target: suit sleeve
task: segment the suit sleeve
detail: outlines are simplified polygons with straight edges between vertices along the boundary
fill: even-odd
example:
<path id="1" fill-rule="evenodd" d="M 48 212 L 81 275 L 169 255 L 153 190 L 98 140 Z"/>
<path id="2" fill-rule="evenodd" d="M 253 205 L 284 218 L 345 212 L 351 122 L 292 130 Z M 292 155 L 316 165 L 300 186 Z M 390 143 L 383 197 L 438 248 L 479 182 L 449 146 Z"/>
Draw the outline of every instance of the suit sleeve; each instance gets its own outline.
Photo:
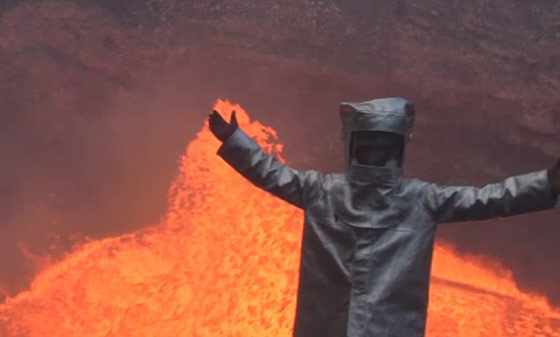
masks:
<path id="1" fill-rule="evenodd" d="M 437 222 L 449 222 L 482 220 L 550 209 L 554 207 L 558 197 L 552 190 L 546 170 L 535 172 L 511 177 L 500 183 L 486 185 L 481 188 L 465 186 L 439 186 L 435 184 L 429 184 L 426 189 L 425 200 L 425 206 Z"/>
<path id="2" fill-rule="evenodd" d="M 318 196 L 322 185 L 323 175 L 315 171 L 298 171 L 283 164 L 272 156 L 266 154 L 255 141 L 244 133 L 242 129 L 238 128 L 226 142 L 224 142 L 218 151 L 218 155 L 222 157 L 227 163 L 248 180 L 258 187 L 298 207 L 303 208 L 313 202 Z"/>

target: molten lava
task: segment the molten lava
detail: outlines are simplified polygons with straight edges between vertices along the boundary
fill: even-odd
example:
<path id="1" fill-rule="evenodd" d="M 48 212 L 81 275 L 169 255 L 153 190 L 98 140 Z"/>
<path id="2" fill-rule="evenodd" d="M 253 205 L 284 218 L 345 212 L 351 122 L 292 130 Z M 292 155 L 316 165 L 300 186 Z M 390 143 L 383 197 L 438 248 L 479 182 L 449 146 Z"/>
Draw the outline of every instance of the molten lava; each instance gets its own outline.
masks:
<path id="1" fill-rule="evenodd" d="M 301 211 L 252 186 L 214 154 L 220 144 L 211 134 L 206 125 L 189 145 L 182 159 L 178 176 L 170 188 L 169 209 L 161 223 L 132 234 L 90 242 L 76 249 L 63 260 L 47 267 L 35 278 L 30 290 L 8 299 L 0 307 L 0 337 L 28 336 L 71 337 L 115 336 L 184 337 L 234 336 L 245 337 L 290 336 L 294 317 L 302 217 Z M 551 309 L 544 298 L 526 294 L 518 290 L 509 273 L 482 259 L 460 257 L 447 247 L 437 246 L 434 261 L 428 327 L 428 336 L 560 336 L 560 311 Z M 249 118 L 242 108 L 224 101 L 217 101 L 215 108 L 225 116 L 236 110 L 240 125 L 270 153 L 281 155 L 282 148 L 273 130 Z"/>

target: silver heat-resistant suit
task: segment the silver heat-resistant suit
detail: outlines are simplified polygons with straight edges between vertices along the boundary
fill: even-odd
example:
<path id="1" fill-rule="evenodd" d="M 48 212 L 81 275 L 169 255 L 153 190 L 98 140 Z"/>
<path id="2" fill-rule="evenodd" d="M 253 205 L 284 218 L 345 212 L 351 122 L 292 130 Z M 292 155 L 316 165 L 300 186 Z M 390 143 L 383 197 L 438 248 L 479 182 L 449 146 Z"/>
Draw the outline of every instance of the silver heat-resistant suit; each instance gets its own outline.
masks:
<path id="1" fill-rule="evenodd" d="M 437 224 L 444 222 L 479 220 L 542 210 L 554 207 L 556 202 L 545 170 L 508 178 L 503 182 L 482 187 L 444 186 L 402 177 L 402 167 L 378 167 L 359 164 L 352 160 L 352 132 L 363 130 L 389 132 L 402 136 L 406 143 L 410 139 L 414 118 L 414 109 L 411 103 L 401 98 L 387 98 L 358 103 L 341 103 L 340 112 L 343 126 L 342 135 L 345 145 L 345 169 L 343 173 L 323 174 L 313 170 L 301 171 L 290 168 L 267 154 L 239 128 L 223 144 L 217 153 L 237 171 L 255 185 L 304 210 L 304 224 L 297 306 L 294 333 L 295 337 L 415 337 L 424 335 L 427 310 L 431 261 Z"/>

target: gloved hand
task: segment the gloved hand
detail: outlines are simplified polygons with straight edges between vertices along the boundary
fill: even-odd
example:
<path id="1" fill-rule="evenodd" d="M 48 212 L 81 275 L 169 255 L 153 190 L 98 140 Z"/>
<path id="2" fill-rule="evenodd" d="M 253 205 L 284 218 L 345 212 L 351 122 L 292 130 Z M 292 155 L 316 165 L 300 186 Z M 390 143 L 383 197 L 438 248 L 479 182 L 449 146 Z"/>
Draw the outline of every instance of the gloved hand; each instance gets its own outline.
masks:
<path id="1" fill-rule="evenodd" d="M 548 170 L 548 177 L 551 184 L 552 188 L 554 194 L 557 195 L 560 193 L 560 159 L 558 159 L 553 167 Z"/>
<path id="2" fill-rule="evenodd" d="M 209 123 L 209 127 L 211 131 L 220 141 L 225 142 L 234 132 L 238 127 L 238 123 L 236 117 L 236 113 L 234 110 L 232 113 L 230 123 L 229 123 L 215 110 L 213 110 L 208 119 Z"/>

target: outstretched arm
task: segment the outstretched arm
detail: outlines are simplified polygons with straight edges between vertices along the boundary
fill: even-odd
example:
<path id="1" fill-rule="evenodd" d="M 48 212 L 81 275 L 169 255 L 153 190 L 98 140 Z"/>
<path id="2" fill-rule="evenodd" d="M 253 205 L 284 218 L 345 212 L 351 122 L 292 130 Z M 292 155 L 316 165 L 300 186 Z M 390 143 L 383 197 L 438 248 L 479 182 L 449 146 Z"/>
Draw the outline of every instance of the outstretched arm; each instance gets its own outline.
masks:
<path id="1" fill-rule="evenodd" d="M 214 111 L 209 117 L 210 129 L 223 143 L 217 153 L 238 172 L 255 185 L 296 206 L 302 208 L 311 203 L 319 194 L 323 178 L 321 174 L 315 171 L 298 171 L 283 164 L 272 156 L 266 154 L 255 141 L 244 133 L 242 129 L 238 127 L 234 111 L 229 124 L 222 118 L 218 112 Z"/>
<path id="2" fill-rule="evenodd" d="M 552 192 L 556 197 L 560 194 L 560 157 L 556 162 L 554 166 L 547 171 L 548 178 L 551 184 Z"/>
<path id="3" fill-rule="evenodd" d="M 517 176 L 511 177 L 500 183 L 487 185 L 481 188 L 462 186 L 440 186 L 432 184 L 427 187 L 424 201 L 426 207 L 432 214 L 437 222 L 447 222 L 480 220 L 544 210 L 554 207 L 560 190 L 560 159 L 553 168 Z"/>

